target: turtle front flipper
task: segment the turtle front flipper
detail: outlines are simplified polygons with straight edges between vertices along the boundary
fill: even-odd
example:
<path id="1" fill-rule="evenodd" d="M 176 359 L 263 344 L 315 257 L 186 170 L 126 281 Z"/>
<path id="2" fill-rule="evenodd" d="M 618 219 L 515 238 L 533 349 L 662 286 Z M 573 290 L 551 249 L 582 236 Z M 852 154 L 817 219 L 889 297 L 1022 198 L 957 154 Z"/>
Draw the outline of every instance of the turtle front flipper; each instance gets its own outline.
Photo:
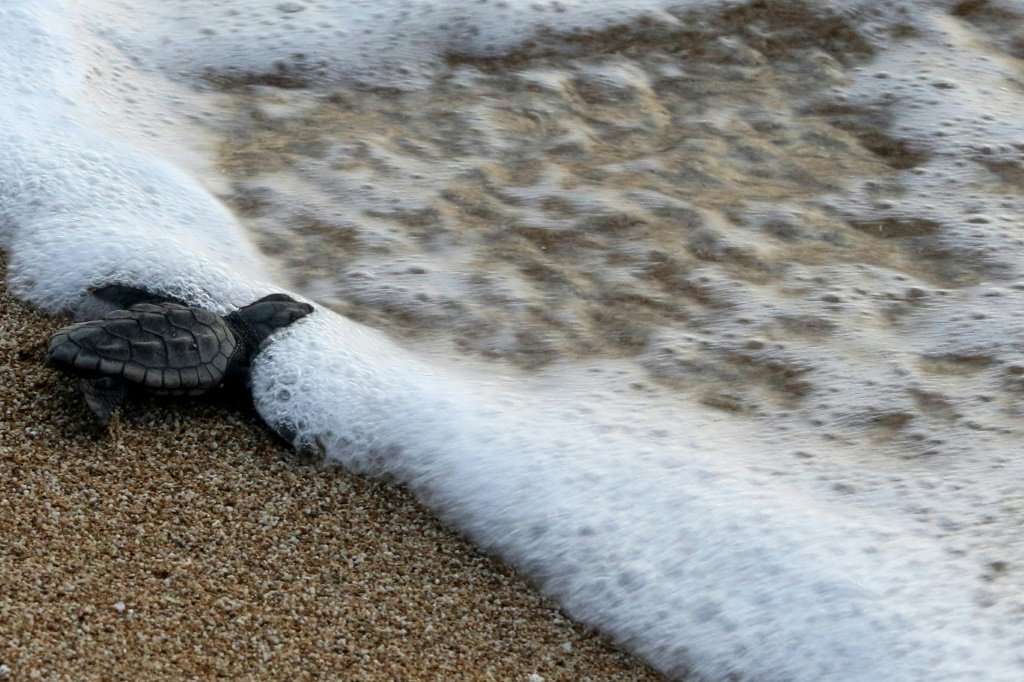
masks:
<path id="1" fill-rule="evenodd" d="M 113 412 L 120 406 L 124 399 L 126 391 L 125 384 L 110 377 L 102 377 L 95 379 L 82 379 L 80 384 L 86 403 L 94 414 L 100 426 L 105 427 L 109 424 Z"/>
<path id="2" fill-rule="evenodd" d="M 186 303 L 174 297 L 155 293 L 148 290 L 121 284 L 114 284 L 95 289 L 90 292 L 93 297 L 115 309 L 127 309 L 136 304 L 141 303 L 160 304 L 170 302 L 176 303 L 184 306 Z"/>
<path id="3" fill-rule="evenodd" d="M 113 284 L 90 290 L 88 295 L 78 303 L 74 310 L 75 321 L 79 322 L 97 319 L 114 310 L 123 310 L 139 303 L 145 303 L 157 305 L 170 302 L 185 305 L 185 303 L 174 297 L 159 294 L 140 288 L 119 284 Z"/>

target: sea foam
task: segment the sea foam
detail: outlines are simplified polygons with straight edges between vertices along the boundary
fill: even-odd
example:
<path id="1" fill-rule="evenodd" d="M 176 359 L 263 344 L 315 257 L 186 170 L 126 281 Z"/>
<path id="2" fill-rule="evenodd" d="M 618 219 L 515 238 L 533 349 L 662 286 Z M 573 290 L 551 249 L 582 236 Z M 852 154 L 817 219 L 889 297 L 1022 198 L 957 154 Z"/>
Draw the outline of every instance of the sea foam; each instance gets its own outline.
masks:
<path id="1" fill-rule="evenodd" d="M 375 331 L 323 308 L 279 335 L 255 361 L 253 393 L 260 415 L 303 450 L 316 451 L 355 471 L 407 484 L 426 505 L 485 549 L 506 559 L 562 603 L 571 615 L 603 631 L 671 676 L 781 680 L 1020 679 L 1020 620 L 987 618 L 977 600 L 975 559 L 954 556 L 893 513 L 845 504 L 807 479 L 780 482 L 765 473 L 779 452 L 756 427 L 743 432 L 697 404 L 645 402 L 620 391 L 630 374 L 599 367 L 586 381 L 496 380 L 412 354 Z M 420 77 L 454 52 L 491 56 L 525 45 L 541 31 L 597 30 L 645 17 L 671 23 L 660 2 L 470 3 L 186 2 L 143 4 L 96 0 L 76 14 L 58 0 L 13 0 L 0 10 L 0 62 L 6 75 L 0 107 L 0 239 L 10 255 L 9 285 L 22 297 L 51 311 L 77 308 L 88 289 L 111 281 L 141 286 L 224 312 L 281 286 L 236 220 L 192 175 L 155 156 L 116 129 L 142 126 L 137 120 L 98 121 L 96 103 L 125 91 L 88 80 L 92 57 L 77 46 L 101 42 L 145 71 L 184 83 L 203 75 L 351 78 L 420 85 Z"/>
<path id="2" fill-rule="evenodd" d="M 599 3 L 576 0 L 510 1 L 420 0 L 382 3 L 371 0 L 324 2 L 263 0 L 221 3 L 215 9 L 200 0 L 181 0 L 171 3 L 136 3 L 125 0 L 103 0 L 102 14 L 117 18 L 106 26 L 112 41 L 175 76 L 195 77 L 215 75 L 223 77 L 286 76 L 301 80 L 361 80 L 369 83 L 414 86 L 435 70 L 439 62 L 450 56 L 496 57 L 525 44 L 542 31 L 564 32 L 608 28 L 629 23 L 639 17 L 673 24 L 678 20 L 663 11 L 664 0 L 609 0 Z"/>
<path id="3" fill-rule="evenodd" d="M 397 350 L 374 333 L 327 314 L 281 336 L 258 360 L 255 387 L 258 410 L 284 432 L 298 432 L 297 445 L 321 449 L 354 471 L 407 483 L 422 501 L 484 548 L 500 554 L 558 598 L 572 615 L 604 630 L 672 677 L 694 672 L 716 679 L 740 672 L 762 679 L 967 679 L 977 675 L 1008 679 L 1015 674 L 998 646 L 973 636 L 969 581 L 964 581 L 945 555 L 902 528 L 809 498 L 798 489 L 765 485 L 761 477 L 730 455 L 733 450 L 754 450 L 758 443 L 728 432 L 696 411 L 672 438 L 656 437 L 657 428 L 636 429 L 644 419 L 631 411 L 617 417 L 574 410 L 572 400 L 609 407 L 609 396 L 532 394 L 452 376 Z"/>

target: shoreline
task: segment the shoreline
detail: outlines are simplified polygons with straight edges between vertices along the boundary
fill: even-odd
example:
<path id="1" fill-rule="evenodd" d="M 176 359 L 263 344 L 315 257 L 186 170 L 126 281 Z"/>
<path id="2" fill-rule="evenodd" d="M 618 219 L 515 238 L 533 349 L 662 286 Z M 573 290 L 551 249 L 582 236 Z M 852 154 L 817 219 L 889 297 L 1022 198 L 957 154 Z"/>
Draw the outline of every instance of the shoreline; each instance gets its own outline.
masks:
<path id="1" fill-rule="evenodd" d="M 116 439 L 96 428 L 72 381 L 42 364 L 46 340 L 62 323 L 15 300 L 4 289 L 0 294 L 0 661 L 0 679 L 109 679 L 245 677 L 276 678 L 570 680 L 657 680 L 662 678 L 639 660 L 614 648 L 605 638 L 572 621 L 508 567 L 481 553 L 422 509 L 406 490 L 305 462 L 264 426 L 246 399 L 216 398 L 193 402 L 129 401 Z"/>

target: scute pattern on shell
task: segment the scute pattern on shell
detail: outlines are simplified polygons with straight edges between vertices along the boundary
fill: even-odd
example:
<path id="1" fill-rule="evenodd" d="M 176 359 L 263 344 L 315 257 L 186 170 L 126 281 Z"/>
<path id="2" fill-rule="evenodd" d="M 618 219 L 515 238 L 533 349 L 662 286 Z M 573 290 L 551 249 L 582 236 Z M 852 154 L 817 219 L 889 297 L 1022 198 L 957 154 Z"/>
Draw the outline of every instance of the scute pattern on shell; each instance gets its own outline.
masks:
<path id="1" fill-rule="evenodd" d="M 55 334 L 50 341 L 49 354 L 52 362 L 89 374 L 112 376 L 157 392 L 189 393 L 213 388 L 222 382 L 236 347 L 235 337 L 220 316 L 205 310 L 187 307 L 174 303 L 139 303 L 126 310 L 113 311 L 101 319 L 75 324 Z"/>

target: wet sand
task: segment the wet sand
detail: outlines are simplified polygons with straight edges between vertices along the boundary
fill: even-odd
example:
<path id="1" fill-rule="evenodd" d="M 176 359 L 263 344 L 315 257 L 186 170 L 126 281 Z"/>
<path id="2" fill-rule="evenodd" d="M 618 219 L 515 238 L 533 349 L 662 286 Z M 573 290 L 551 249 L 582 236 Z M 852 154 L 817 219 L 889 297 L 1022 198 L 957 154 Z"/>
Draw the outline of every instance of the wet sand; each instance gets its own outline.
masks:
<path id="1" fill-rule="evenodd" d="M 0 679 L 209 679 L 214 677 L 284 679 L 656 680 L 659 676 L 597 635 L 570 620 L 508 568 L 482 554 L 431 517 L 404 490 L 304 462 L 265 427 L 245 399 L 184 403 L 137 401 L 129 405 L 116 438 L 95 427 L 71 380 L 43 365 L 44 341 L 63 321 L 29 309 L 0 292 Z"/>

